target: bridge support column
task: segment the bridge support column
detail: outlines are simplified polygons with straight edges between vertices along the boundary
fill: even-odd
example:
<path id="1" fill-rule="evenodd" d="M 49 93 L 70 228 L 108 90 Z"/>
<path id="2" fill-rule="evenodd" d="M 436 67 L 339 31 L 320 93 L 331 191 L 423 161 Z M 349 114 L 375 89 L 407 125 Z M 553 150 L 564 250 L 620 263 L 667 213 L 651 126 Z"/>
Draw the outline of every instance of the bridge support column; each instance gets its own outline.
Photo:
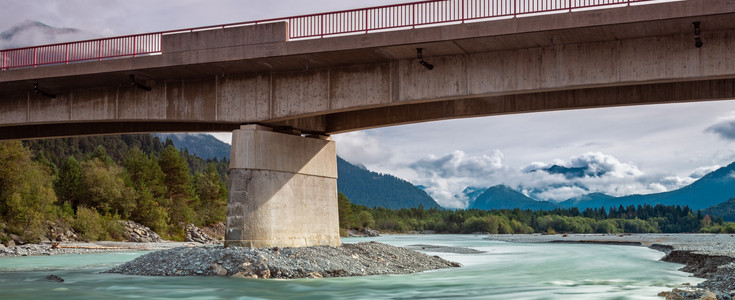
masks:
<path id="1" fill-rule="evenodd" d="M 227 206 L 227 229 L 225 237 L 225 246 L 258 247 L 296 247 L 318 245 L 327 245 L 336 246 L 340 244 L 337 199 L 337 172 L 335 143 L 327 137 L 304 137 L 300 135 L 273 132 L 270 128 L 257 125 L 246 125 L 233 132 L 229 181 L 229 194 Z"/>

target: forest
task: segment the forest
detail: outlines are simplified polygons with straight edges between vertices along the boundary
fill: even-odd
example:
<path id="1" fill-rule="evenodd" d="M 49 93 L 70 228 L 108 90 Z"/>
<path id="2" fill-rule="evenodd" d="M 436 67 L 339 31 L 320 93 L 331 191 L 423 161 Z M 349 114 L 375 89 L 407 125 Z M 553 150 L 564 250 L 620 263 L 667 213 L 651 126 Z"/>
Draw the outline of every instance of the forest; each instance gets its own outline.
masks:
<path id="1" fill-rule="evenodd" d="M 487 211 L 475 209 L 461 210 L 452 210 L 432 208 L 426 209 L 422 207 L 392 210 L 378 207 L 372 208 L 352 203 L 341 193 L 338 198 L 340 228 L 362 229 L 369 228 L 387 232 L 403 233 L 428 231 L 438 233 L 480 233 L 503 234 L 542 233 L 554 234 L 559 233 L 691 233 L 697 232 L 718 233 L 735 233 L 735 223 L 726 223 L 721 217 L 713 219 L 699 211 L 696 212 L 685 206 L 643 205 L 636 206 L 587 209 L 581 211 L 577 208 L 560 208 L 552 210 L 531 210 L 509 209 Z"/>
<path id="2" fill-rule="evenodd" d="M 0 241 L 5 242 L 14 234 L 25 242 L 37 242 L 46 237 L 52 228 L 59 229 L 71 228 L 85 240 L 122 240 L 123 228 L 119 220 L 131 220 L 149 227 L 167 239 L 183 240 L 185 226 L 190 223 L 201 226 L 224 221 L 227 195 L 226 182 L 227 161 L 205 160 L 178 150 L 170 141 L 164 142 L 150 135 L 84 137 L 0 143 L 0 232 Z"/>

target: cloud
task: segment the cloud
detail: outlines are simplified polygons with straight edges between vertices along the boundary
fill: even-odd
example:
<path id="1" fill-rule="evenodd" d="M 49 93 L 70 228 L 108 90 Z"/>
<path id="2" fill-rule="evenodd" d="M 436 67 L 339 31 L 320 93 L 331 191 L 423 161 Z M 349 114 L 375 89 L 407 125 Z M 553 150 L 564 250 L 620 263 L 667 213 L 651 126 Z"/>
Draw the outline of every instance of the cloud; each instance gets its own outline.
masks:
<path id="1" fill-rule="evenodd" d="M 374 137 L 363 131 L 358 131 L 333 136 L 333 138 L 336 142 L 338 155 L 347 161 L 354 164 L 373 164 L 388 161 L 392 155 L 391 151 L 382 147 L 380 142 Z"/>
<path id="2" fill-rule="evenodd" d="M 500 150 L 494 150 L 491 154 L 468 155 L 464 152 L 458 150 L 440 157 L 431 155 L 409 164 L 407 167 L 413 171 L 415 175 L 414 182 L 426 186 L 425 191 L 441 205 L 450 208 L 466 208 L 469 200 L 462 191 L 469 186 L 487 186 L 488 182 L 494 181 L 501 174 L 510 172 L 503 162 L 504 156 Z"/>
<path id="3" fill-rule="evenodd" d="M 735 141 L 735 119 L 731 118 L 727 119 L 724 119 L 715 124 L 708 127 L 704 132 L 713 133 L 717 135 L 721 138 L 725 140 L 731 141 Z"/>
<path id="4" fill-rule="evenodd" d="M 583 168 L 588 169 L 590 174 L 608 175 L 620 178 L 629 177 L 633 177 L 643 175 L 643 173 L 634 165 L 620 162 L 620 161 L 611 155 L 604 154 L 600 152 L 588 152 L 581 155 L 582 156 L 573 157 L 570 162 L 570 167 L 577 168 Z"/>
<path id="5" fill-rule="evenodd" d="M 585 195 L 590 192 L 578 186 L 562 186 L 564 187 L 553 188 L 549 188 L 539 193 L 533 194 L 532 196 L 538 199 L 544 199 L 557 201 L 561 201 L 580 196 Z"/>
<path id="6" fill-rule="evenodd" d="M 410 167 L 418 172 L 430 174 L 436 174 L 442 177 L 480 177 L 492 174 L 503 168 L 503 161 L 504 155 L 498 149 L 490 154 L 484 154 L 477 156 L 468 156 L 462 151 L 457 150 L 447 155 L 441 157 L 431 156 L 422 159 L 409 165 Z"/>
<path id="7" fill-rule="evenodd" d="M 715 165 L 711 166 L 706 166 L 697 168 L 688 176 L 693 179 L 698 179 L 704 176 L 709 173 L 713 172 L 721 167 L 720 165 Z"/>

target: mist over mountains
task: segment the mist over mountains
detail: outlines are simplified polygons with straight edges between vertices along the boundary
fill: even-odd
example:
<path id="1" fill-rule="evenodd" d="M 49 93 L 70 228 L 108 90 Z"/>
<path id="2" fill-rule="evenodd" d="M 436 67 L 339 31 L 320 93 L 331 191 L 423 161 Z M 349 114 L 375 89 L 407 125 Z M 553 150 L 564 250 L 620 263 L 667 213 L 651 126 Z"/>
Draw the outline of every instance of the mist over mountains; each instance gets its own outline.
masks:
<path id="1" fill-rule="evenodd" d="M 79 29 L 69 28 L 58 28 L 36 21 L 30 20 L 26 20 L 0 32 L 0 49 L 5 49 L 26 47 L 47 44 L 51 44 L 90 39 L 99 38 L 99 35 Z"/>

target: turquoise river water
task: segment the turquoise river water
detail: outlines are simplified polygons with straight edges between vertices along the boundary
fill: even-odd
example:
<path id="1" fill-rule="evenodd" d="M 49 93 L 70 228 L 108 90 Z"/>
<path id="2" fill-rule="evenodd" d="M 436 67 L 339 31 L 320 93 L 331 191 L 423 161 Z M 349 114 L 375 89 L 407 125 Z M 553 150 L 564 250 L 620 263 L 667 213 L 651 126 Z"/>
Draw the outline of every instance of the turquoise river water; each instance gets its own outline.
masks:
<path id="1" fill-rule="evenodd" d="M 657 261 L 664 255 L 660 252 L 643 247 L 596 245 L 554 244 L 517 244 L 483 240 L 482 236 L 464 235 L 394 235 L 368 239 L 399 246 L 425 244 L 475 248 L 487 252 L 482 254 L 427 253 L 461 263 L 464 267 L 432 271 L 416 274 L 320 279 L 268 280 L 210 277 L 146 277 L 99 273 L 113 266 L 146 253 L 140 252 L 0 258 L 0 299 L 278 299 L 661 299 L 657 293 L 677 287 L 686 282 L 694 284 L 701 281 L 677 270 L 681 265 Z M 44 280 L 50 273 L 61 277 L 66 281 L 61 283 Z M 369 240 L 364 238 L 349 238 L 342 241 L 348 243 Z"/>

